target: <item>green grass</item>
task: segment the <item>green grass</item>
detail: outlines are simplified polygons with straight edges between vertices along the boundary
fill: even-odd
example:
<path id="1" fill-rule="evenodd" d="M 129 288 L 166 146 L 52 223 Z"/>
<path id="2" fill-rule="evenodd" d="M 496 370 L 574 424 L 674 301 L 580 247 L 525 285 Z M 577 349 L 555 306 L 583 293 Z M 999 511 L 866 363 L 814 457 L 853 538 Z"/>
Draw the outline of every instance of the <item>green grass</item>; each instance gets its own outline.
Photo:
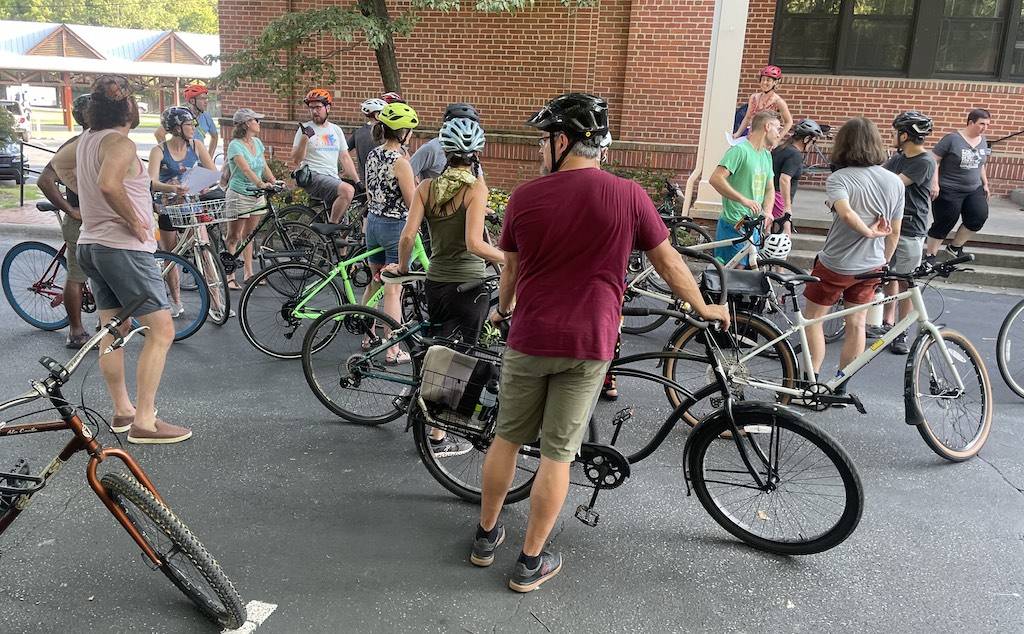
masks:
<path id="1" fill-rule="evenodd" d="M 20 202 L 19 195 L 19 185 L 0 185 L 0 209 L 18 207 Z M 26 203 L 32 201 L 44 199 L 44 197 L 35 184 L 25 186 L 25 199 Z"/>

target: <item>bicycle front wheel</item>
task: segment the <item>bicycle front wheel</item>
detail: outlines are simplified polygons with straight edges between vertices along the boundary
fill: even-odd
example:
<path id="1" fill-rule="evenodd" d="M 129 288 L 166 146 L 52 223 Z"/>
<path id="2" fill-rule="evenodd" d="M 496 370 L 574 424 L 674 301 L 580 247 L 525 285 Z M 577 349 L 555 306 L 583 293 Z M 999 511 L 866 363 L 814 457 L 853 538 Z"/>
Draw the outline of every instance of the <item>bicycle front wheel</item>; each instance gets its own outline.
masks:
<path id="1" fill-rule="evenodd" d="M 737 403 L 734 410 L 742 444 L 762 484 L 758 485 L 744 463 L 734 439 L 721 436 L 731 429 L 724 414 L 713 417 L 697 427 L 689 440 L 688 469 L 695 493 L 703 506 L 717 523 L 739 539 L 760 550 L 783 555 L 800 555 L 818 553 L 837 546 L 852 534 L 859 522 L 863 507 L 863 488 L 850 458 L 835 441 L 793 412 L 769 405 Z"/>
<path id="2" fill-rule="evenodd" d="M 1013 307 L 1005 319 L 1000 329 L 997 340 L 997 360 L 999 371 L 1008 387 L 1020 397 L 1024 399 L 1024 319 L 1020 318 L 1024 310 L 1024 300 Z"/>
<path id="3" fill-rule="evenodd" d="M 164 251 L 155 251 L 154 256 L 165 282 L 168 298 L 180 305 L 181 311 L 174 319 L 175 333 L 175 342 L 190 337 L 202 327 L 208 316 L 210 305 L 210 297 L 208 288 L 203 276 L 192 262 L 172 253 Z M 171 272 L 175 270 L 179 273 L 176 277 Z M 194 290 L 186 290 L 186 286 L 194 288 Z"/>
<path id="4" fill-rule="evenodd" d="M 40 242 L 29 241 L 17 244 L 5 255 L 0 272 L 4 293 L 10 305 L 23 320 L 37 328 L 50 331 L 62 329 L 68 325 L 68 317 L 63 304 L 63 295 L 67 277 L 66 259 L 58 256 L 58 250 L 51 246 Z"/>
<path id="5" fill-rule="evenodd" d="M 396 419 L 407 410 L 409 399 L 419 380 L 418 362 L 412 355 L 412 337 L 389 339 L 390 334 L 401 326 L 392 318 L 381 311 L 358 305 L 345 305 L 325 312 L 313 322 L 305 334 L 302 349 L 302 366 L 307 383 L 320 402 L 333 413 L 350 422 L 367 425 L 379 425 Z"/>
<path id="6" fill-rule="evenodd" d="M 108 473 L 100 481 L 115 504 L 120 507 L 148 545 L 157 553 L 162 561 L 158 569 L 210 619 L 223 629 L 234 629 L 241 627 L 246 621 L 246 610 L 236 590 L 219 565 L 199 541 L 171 510 L 162 504 L 134 478 L 126 474 Z"/>
<path id="7" fill-rule="evenodd" d="M 983 361 L 971 342 L 959 332 L 943 329 L 940 333 L 953 364 L 947 363 L 938 341 L 929 332 L 924 332 L 914 348 L 909 389 L 923 420 L 917 427 L 923 439 L 936 454 L 949 461 L 960 462 L 975 456 L 985 443 L 991 428 L 992 406 L 992 391 L 989 377 Z M 962 383 L 963 389 L 957 385 L 957 375 Z"/>
<path id="8" fill-rule="evenodd" d="M 244 289 L 239 302 L 239 319 L 243 335 L 258 350 L 273 357 L 285 359 L 299 358 L 302 354 L 303 338 L 313 318 L 309 315 L 317 315 L 342 304 L 342 293 L 328 276 L 316 267 L 299 263 L 284 263 L 265 269 L 253 277 Z M 302 311 L 306 317 L 295 314 L 296 309 L 301 302 L 305 302 Z M 317 286 L 322 286 L 315 295 L 309 296 Z"/>

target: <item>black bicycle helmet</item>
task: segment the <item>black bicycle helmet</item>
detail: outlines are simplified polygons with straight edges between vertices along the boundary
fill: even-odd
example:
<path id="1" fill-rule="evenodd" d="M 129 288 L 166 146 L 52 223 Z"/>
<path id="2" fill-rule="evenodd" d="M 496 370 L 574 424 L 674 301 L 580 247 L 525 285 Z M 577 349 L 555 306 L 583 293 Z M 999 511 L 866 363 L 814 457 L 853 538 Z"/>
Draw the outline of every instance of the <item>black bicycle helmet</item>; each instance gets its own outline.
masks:
<path id="1" fill-rule="evenodd" d="M 597 148 L 608 131 L 608 105 L 604 99 L 591 94 L 574 92 L 563 94 L 551 100 L 525 123 L 550 135 L 549 145 L 552 159 L 551 172 L 557 171 L 576 143 L 582 142 Z M 559 133 L 566 135 L 570 141 L 569 145 L 560 157 L 556 157 L 555 140 Z"/>
<path id="2" fill-rule="evenodd" d="M 84 94 L 75 99 L 72 104 L 72 115 L 74 120 L 84 129 L 89 127 L 86 122 L 86 112 L 91 99 L 91 94 Z"/>
<path id="3" fill-rule="evenodd" d="M 908 111 L 900 114 L 895 118 L 892 124 L 893 128 L 900 132 L 904 132 L 914 141 L 919 142 L 932 132 L 933 128 L 933 123 L 932 119 L 917 111 Z"/>
<path id="4" fill-rule="evenodd" d="M 447 106 L 443 119 L 445 122 L 459 118 L 469 119 L 475 122 L 479 123 L 479 113 L 471 104 L 465 103 L 454 103 Z"/>
<path id="5" fill-rule="evenodd" d="M 824 132 L 820 126 L 813 120 L 809 118 L 802 120 L 794 126 L 792 134 L 793 138 L 802 139 L 809 137 L 820 138 L 824 137 Z"/>
<path id="6" fill-rule="evenodd" d="M 179 132 L 182 125 L 186 123 L 191 123 L 194 125 L 196 121 L 196 117 L 188 108 L 181 106 L 171 106 L 163 111 L 161 115 L 161 125 L 165 131 L 171 134 L 175 134 Z"/>

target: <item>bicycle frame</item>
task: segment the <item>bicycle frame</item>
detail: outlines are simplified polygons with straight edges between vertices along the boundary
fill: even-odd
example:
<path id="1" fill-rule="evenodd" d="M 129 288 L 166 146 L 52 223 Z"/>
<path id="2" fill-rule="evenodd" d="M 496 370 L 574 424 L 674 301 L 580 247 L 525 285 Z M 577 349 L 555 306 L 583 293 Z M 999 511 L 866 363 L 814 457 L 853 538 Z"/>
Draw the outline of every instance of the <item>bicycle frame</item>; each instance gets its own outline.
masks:
<path id="1" fill-rule="evenodd" d="M 654 266 L 650 264 L 646 269 L 631 280 L 627 286 L 626 291 L 642 296 L 665 302 L 670 305 L 674 300 L 672 296 L 641 288 L 643 282 L 656 273 Z M 749 239 L 742 238 L 747 244 L 728 261 L 722 266 L 727 269 L 738 268 L 743 260 L 748 257 L 755 262 L 759 251 Z M 688 247 L 691 250 L 700 252 L 713 250 L 719 247 L 737 245 L 738 238 L 729 238 Z"/>
<path id="2" fill-rule="evenodd" d="M 385 251 L 385 247 L 377 247 L 335 265 L 325 278 L 311 286 L 304 288 L 301 294 L 301 299 L 292 311 L 292 316 L 303 319 L 314 319 L 320 316 L 321 312 L 317 309 L 308 310 L 304 307 L 325 287 L 336 277 L 341 276 L 346 302 L 352 304 L 358 303 L 355 294 L 348 272 L 349 267 L 353 265 Z M 429 269 L 429 262 L 420 237 L 417 232 L 412 255 L 425 269 Z M 366 306 L 374 307 L 381 301 L 386 287 L 383 285 L 367 300 Z"/>
<path id="3" fill-rule="evenodd" d="M 912 310 L 881 338 L 868 347 L 846 366 L 840 369 L 836 377 L 824 384 L 833 391 L 848 381 L 899 335 L 909 330 L 914 323 L 933 337 L 937 343 L 944 360 L 952 370 L 959 390 L 964 390 L 965 386 L 937 327 L 930 321 L 919 286 L 915 285 L 894 296 L 886 297 L 831 313 L 819 318 L 806 319 L 797 303 L 795 313 L 795 324 L 775 338 L 743 356 L 737 363 L 743 364 L 758 356 L 779 342 L 787 339 L 798 331 L 802 347 L 800 359 L 801 375 L 807 386 L 817 383 L 817 377 L 814 371 L 806 330 L 807 325 L 814 324 L 868 310 L 874 306 L 880 306 L 906 299 L 912 301 Z M 735 383 L 801 397 L 805 392 L 798 388 L 789 388 L 776 384 L 750 379 L 735 378 Z M 795 296 L 791 299 L 796 302 Z"/>
<path id="4" fill-rule="evenodd" d="M 38 476 L 0 473 L 0 477 L 16 476 L 17 480 L 34 484 L 26 489 L 0 485 L 0 493 L 17 495 L 13 505 L 0 515 L 0 536 L 29 505 L 32 497 L 45 487 L 50 478 L 77 452 L 84 451 L 89 454 L 86 475 L 89 486 L 156 567 L 163 565 L 163 561 L 148 544 L 121 508 L 113 500 L 96 475 L 98 465 L 108 459 L 113 458 L 121 461 L 131 473 L 159 502 L 164 503 L 155 487 L 133 457 L 122 449 L 103 447 L 94 437 L 75 412 L 74 408 L 65 401 L 58 386 L 50 386 L 47 381 L 32 383 L 34 391 L 0 405 L 0 411 L 31 402 L 41 398 L 48 398 L 61 416 L 61 420 L 9 425 L 0 422 L 0 438 L 19 435 L 69 430 L 75 435 Z"/>

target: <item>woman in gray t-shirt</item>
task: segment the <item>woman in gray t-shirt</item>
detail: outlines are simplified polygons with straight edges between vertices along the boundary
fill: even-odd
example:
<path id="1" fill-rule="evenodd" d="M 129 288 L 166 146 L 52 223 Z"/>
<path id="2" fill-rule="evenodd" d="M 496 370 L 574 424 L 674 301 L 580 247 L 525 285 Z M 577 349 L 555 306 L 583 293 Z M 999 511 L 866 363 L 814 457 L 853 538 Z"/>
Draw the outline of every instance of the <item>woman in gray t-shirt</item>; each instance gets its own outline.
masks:
<path id="1" fill-rule="evenodd" d="M 956 257 L 962 255 L 964 245 L 984 226 L 989 214 L 988 200 L 990 195 L 985 165 L 991 152 L 984 135 L 990 122 L 990 112 L 980 108 L 971 111 L 968 115 L 966 128 L 945 135 L 932 150 L 935 156 L 938 167 L 932 186 L 934 200 L 932 205 L 933 223 L 928 232 L 926 261 L 932 262 L 945 239 L 961 218 L 962 223 L 951 243 L 947 245 L 947 250 Z"/>

